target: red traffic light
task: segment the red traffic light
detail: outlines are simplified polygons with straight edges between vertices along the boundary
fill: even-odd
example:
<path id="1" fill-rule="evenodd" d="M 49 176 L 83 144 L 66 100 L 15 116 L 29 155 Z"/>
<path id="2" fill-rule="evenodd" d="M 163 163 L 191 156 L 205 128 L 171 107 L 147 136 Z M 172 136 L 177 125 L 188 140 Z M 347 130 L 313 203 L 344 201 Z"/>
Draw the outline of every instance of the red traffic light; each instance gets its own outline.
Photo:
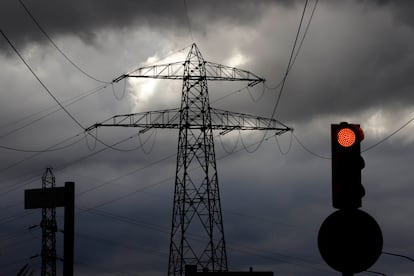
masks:
<path id="1" fill-rule="evenodd" d="M 361 156 L 360 143 L 364 137 L 363 132 L 359 124 L 351 124 L 344 122 L 337 124 L 331 124 L 332 160 L 332 197 L 333 207 L 339 209 L 355 209 L 361 207 L 362 203 L 361 199 L 364 195 L 365 191 L 361 183 L 361 171 L 364 167 L 364 161 Z"/>
<path id="2" fill-rule="evenodd" d="M 346 127 L 341 129 L 340 129 L 337 134 L 337 140 L 340 145 L 344 147 L 348 147 L 353 146 L 356 141 L 357 137 L 355 133 L 352 129 Z"/>
<path id="3" fill-rule="evenodd" d="M 353 146 L 357 141 L 359 142 L 363 140 L 364 138 L 364 133 L 362 129 L 359 125 L 344 123 L 340 123 L 340 127 L 337 131 L 336 139 L 338 144 L 343 147 L 347 148 Z"/>

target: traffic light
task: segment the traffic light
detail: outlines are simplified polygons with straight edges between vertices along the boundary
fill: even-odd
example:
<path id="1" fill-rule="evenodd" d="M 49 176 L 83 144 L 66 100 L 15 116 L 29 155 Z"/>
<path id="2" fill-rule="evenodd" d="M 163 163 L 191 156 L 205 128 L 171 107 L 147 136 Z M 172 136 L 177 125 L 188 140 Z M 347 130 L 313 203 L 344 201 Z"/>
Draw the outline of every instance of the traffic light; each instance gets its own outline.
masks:
<path id="1" fill-rule="evenodd" d="M 361 171 L 365 166 L 364 161 L 360 154 L 360 142 L 365 138 L 362 130 L 358 124 L 349 124 L 345 122 L 338 124 L 331 124 L 331 131 L 332 159 L 332 199 L 333 207 L 339 209 L 355 209 L 361 207 L 362 204 L 361 199 L 365 195 L 365 191 L 361 183 Z"/>

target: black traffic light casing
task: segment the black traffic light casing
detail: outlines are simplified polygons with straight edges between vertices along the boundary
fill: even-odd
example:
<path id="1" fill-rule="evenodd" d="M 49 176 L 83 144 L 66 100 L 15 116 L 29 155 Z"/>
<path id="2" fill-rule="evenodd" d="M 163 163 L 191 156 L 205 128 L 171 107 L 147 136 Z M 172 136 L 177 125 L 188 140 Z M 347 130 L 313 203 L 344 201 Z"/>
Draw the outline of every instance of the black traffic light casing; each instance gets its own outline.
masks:
<path id="1" fill-rule="evenodd" d="M 361 157 L 360 142 L 363 140 L 364 136 L 363 132 L 359 124 L 350 124 L 343 122 L 339 124 L 331 124 L 331 131 L 332 159 L 332 199 L 333 207 L 339 209 L 354 209 L 362 207 L 362 198 L 365 194 L 365 191 L 361 183 L 361 171 L 365 166 L 363 158 Z"/>

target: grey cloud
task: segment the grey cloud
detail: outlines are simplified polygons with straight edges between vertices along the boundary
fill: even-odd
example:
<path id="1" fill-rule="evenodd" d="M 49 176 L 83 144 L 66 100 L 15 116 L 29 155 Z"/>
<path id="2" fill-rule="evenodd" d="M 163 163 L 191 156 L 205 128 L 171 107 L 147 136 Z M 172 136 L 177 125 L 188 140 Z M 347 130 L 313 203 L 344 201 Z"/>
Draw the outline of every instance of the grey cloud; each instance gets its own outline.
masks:
<path id="1" fill-rule="evenodd" d="M 93 207 L 104 203 L 98 210 L 114 213 L 116 218 L 89 213 L 77 214 L 77 232 L 107 239 L 101 243 L 81 235 L 76 238 L 76 270 L 78 275 L 101 275 L 106 271 L 165 276 L 168 258 L 150 254 L 147 250 L 168 252 L 177 141 L 177 131 L 159 130 L 153 151 L 147 155 L 140 150 L 121 152 L 109 149 L 64 169 L 59 169 L 85 155 L 93 154 L 83 141 L 65 150 L 40 154 L 32 158 L 30 154 L 2 150 L 0 158 L 1 169 L 15 162 L 24 161 L 11 169 L 1 171 L 1 202 L 0 222 L 17 214 L 16 219 L 0 226 L 0 239 L 16 247 L 6 253 L 0 251 L 0 273 L 16 272 L 18 263 L 5 272 L 3 264 L 26 258 L 27 252 L 39 253 L 40 247 L 40 232 L 24 232 L 28 226 L 39 223 L 40 211 L 31 213 L 22 210 L 23 189 L 40 187 L 40 177 L 46 166 L 54 166 L 59 187 L 67 180 L 75 180 L 77 192 L 81 193 L 113 179 L 110 183 L 76 198 L 77 207 Z M 389 20 L 392 12 L 389 4 L 355 1 L 320 1 L 306 40 L 288 79 L 276 117 L 295 127 L 297 136 L 311 151 L 328 157 L 330 153 L 329 123 L 350 118 L 368 127 L 362 148 L 372 145 L 401 125 L 410 116 L 412 107 L 412 31 L 397 20 Z M 257 269 L 268 269 L 282 275 L 333 275 L 337 274 L 323 263 L 316 246 L 317 231 L 324 218 L 331 213 L 330 161 L 310 155 L 294 138 L 288 155 L 280 154 L 274 139 L 267 140 L 252 154 L 241 151 L 222 159 L 226 154 L 217 136 L 215 145 L 229 261 L 232 270 L 247 270 L 250 265 Z M 94 74 L 110 79 L 155 56 L 159 57 L 188 45 L 189 37 L 182 1 L 150 1 L 104 1 L 62 2 L 24 0 L 44 26 L 72 58 Z M 195 38 L 206 59 L 224 64 L 239 52 L 247 61 L 238 66 L 264 76 L 272 86 L 283 76 L 304 2 L 274 1 L 250 1 L 186 1 Z M 374 216 L 383 228 L 387 250 L 408 254 L 412 253 L 412 203 L 412 162 L 413 150 L 410 125 L 385 142 L 363 154 L 366 164 L 362 181 L 368 193 L 363 200 L 363 208 Z M 22 53 L 60 100 L 70 98 L 97 85 L 83 76 L 50 47 L 18 4 L 9 0 L 1 2 L 1 26 L 20 46 L 29 45 Z M 117 114 L 176 107 L 180 93 L 180 83 L 168 89 L 178 92 L 167 97 L 163 79 L 155 88 L 143 85 L 139 92 L 147 97 L 137 105 L 132 85 L 121 101 L 115 101 L 110 87 L 67 108 L 83 123 L 88 126 Z M 45 109 L 55 104 L 14 55 L 1 56 L 2 65 L 0 103 L 2 124 Z M 82 131 L 62 112 L 57 112 L 14 134 L 1 139 L 0 145 L 28 148 L 43 148 Z M 245 90 L 213 104 L 219 108 L 265 116 L 270 115 L 278 90 L 267 90 L 260 100 L 261 85 L 250 89 L 257 101 L 253 102 Z M 408 265 L 387 257 L 382 257 L 373 269 L 390 275 L 412 271 Z M 97 136 L 109 144 L 134 135 L 136 129 L 100 129 Z M 216 99 L 245 84 L 209 84 L 210 97 Z M 236 144 L 238 134 L 234 132 L 222 137 L 228 151 Z M 243 138 L 246 144 L 260 140 L 261 134 L 244 133 Z M 285 152 L 289 149 L 290 136 L 286 134 L 278 140 Z M 118 147 L 126 149 L 137 148 L 139 141 L 135 138 Z M 28 243 L 15 243 L 20 238 L 30 239 Z M 1 133 L 22 125 L 18 124 L 9 128 L 1 128 Z M 171 159 L 156 163 L 171 154 Z M 378 118 L 371 119 L 373 113 L 379 113 Z M 120 94 L 122 83 L 115 87 Z M 98 40 L 100 47 L 90 46 Z M 48 3 L 51 10 L 42 9 Z M 98 144 L 95 152 L 104 147 Z M 243 148 L 239 140 L 237 149 Z M 4 194 L 9 188 L 15 191 Z"/>
<path id="2" fill-rule="evenodd" d="M 142 1 L 113 1 L 107 0 L 101 1 L 97 0 L 87 1 L 67 1 L 63 0 L 53 1 L 43 0 L 34 2 L 26 0 L 24 3 L 50 36 L 55 37 L 61 35 L 72 35 L 77 36 L 88 42 L 93 42 L 97 32 L 107 29 L 121 30 L 125 28 L 129 29 L 147 27 L 171 32 L 183 28 L 187 32 L 187 21 L 184 6 L 184 1 L 177 0 L 173 1 L 164 0 Z M 187 1 L 187 7 L 195 31 L 203 31 L 208 23 L 216 21 L 227 22 L 234 24 L 249 24 L 260 19 L 261 14 L 268 6 L 281 3 L 289 6 L 293 4 L 289 1 L 262 0 L 253 2 L 248 0 L 238 1 L 205 1 L 198 0 L 194 1 Z M 36 29 L 28 16 L 18 1 L 4 0 L 1 4 L 0 14 L 2 28 L 10 37 L 14 41 L 20 45 L 24 45 L 30 42 L 41 42 L 46 40 Z"/>

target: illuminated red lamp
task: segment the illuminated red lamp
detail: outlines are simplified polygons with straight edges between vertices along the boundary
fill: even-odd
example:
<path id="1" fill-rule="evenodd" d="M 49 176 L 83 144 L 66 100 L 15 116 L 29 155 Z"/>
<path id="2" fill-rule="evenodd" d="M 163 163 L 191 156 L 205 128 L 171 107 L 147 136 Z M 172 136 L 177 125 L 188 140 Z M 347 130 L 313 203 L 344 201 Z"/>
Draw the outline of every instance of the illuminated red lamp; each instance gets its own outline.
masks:
<path id="1" fill-rule="evenodd" d="M 349 147 L 353 145 L 356 141 L 357 138 L 355 133 L 352 129 L 348 128 L 343 128 L 339 130 L 337 134 L 337 140 L 340 145 L 344 147 Z"/>

